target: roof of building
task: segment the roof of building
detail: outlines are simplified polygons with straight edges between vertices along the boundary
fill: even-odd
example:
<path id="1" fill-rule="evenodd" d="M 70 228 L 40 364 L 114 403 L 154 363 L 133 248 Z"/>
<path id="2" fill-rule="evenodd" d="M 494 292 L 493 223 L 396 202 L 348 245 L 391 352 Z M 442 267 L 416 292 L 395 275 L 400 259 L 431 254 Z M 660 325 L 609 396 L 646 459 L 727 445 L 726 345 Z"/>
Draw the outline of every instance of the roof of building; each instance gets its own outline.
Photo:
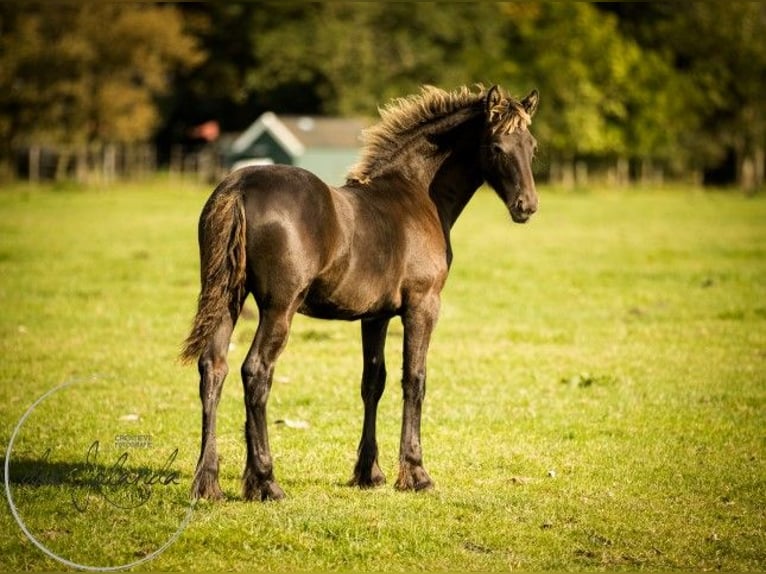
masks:
<path id="1" fill-rule="evenodd" d="M 243 153 L 266 131 L 283 146 L 287 152 L 294 157 L 302 155 L 307 148 L 357 148 L 361 146 L 360 139 L 361 132 L 369 123 L 362 119 L 315 116 L 306 116 L 290 115 L 278 116 L 272 112 L 265 112 L 232 143 L 231 150 L 235 153 Z"/>

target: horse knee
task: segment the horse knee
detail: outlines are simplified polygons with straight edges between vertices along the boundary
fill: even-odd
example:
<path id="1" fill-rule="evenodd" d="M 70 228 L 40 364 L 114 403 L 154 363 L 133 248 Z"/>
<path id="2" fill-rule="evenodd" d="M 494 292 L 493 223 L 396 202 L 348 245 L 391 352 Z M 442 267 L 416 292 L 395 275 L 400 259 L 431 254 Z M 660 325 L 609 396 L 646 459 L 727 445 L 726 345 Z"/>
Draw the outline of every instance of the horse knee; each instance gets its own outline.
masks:
<path id="1" fill-rule="evenodd" d="M 424 371 L 420 371 L 410 376 L 406 376 L 403 380 L 402 384 L 404 399 L 406 402 L 411 400 L 420 403 L 424 400 L 426 388 L 426 376 Z"/>

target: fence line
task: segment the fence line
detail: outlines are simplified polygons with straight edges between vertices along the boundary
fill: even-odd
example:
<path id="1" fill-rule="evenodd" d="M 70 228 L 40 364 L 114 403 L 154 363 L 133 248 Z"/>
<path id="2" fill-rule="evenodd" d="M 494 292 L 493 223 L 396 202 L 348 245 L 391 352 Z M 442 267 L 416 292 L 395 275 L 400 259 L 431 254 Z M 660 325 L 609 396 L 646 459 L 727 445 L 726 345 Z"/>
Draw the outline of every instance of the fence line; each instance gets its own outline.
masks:
<path id="1" fill-rule="evenodd" d="M 14 170 L 15 175 L 33 182 L 48 180 L 74 180 L 84 182 L 94 182 L 107 183 L 124 178 L 139 178 L 155 172 L 157 168 L 157 154 L 155 146 L 147 143 L 137 144 L 108 143 L 104 144 L 77 147 L 73 146 L 50 146 L 35 144 L 16 150 Z"/>

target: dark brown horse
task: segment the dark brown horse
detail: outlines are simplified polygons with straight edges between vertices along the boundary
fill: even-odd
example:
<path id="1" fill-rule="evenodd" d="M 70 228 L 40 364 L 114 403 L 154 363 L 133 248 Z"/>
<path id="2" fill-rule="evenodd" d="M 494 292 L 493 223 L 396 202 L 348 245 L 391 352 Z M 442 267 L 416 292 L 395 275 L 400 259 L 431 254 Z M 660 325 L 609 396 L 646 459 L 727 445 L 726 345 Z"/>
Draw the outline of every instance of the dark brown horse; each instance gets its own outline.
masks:
<path id="1" fill-rule="evenodd" d="M 198 360 L 202 414 L 201 451 L 192 488 L 193 497 L 221 498 L 216 437 L 216 411 L 227 372 L 227 354 L 231 334 L 246 297 L 252 293 L 259 309 L 259 326 L 241 369 L 245 397 L 247 457 L 243 480 L 245 499 L 281 499 L 284 495 L 274 476 L 267 431 L 266 408 L 276 361 L 285 346 L 295 312 L 319 318 L 361 320 L 364 365 L 361 386 L 365 418 L 351 485 L 369 488 L 386 482 L 377 461 L 376 410 L 385 385 L 384 345 L 389 321 L 398 314 L 403 322 L 403 412 L 397 489 L 420 490 L 433 486 L 423 464 L 420 434 L 421 409 L 426 387 L 426 357 L 452 255 L 450 230 L 468 201 L 485 180 L 494 188 L 515 222 L 526 222 L 539 205 L 530 165 L 537 145 L 528 128 L 539 101 L 536 90 L 519 102 L 495 86 L 485 91 L 480 85 L 477 92 L 464 87 L 452 93 L 425 86 L 421 94 L 396 100 L 381 112 L 382 122 L 366 131 L 364 155 L 341 188 L 328 186 L 310 172 L 289 166 L 267 166 L 239 169 L 223 180 L 209 198 L 200 216 L 201 291 L 194 325 L 182 353 L 183 360 Z"/>

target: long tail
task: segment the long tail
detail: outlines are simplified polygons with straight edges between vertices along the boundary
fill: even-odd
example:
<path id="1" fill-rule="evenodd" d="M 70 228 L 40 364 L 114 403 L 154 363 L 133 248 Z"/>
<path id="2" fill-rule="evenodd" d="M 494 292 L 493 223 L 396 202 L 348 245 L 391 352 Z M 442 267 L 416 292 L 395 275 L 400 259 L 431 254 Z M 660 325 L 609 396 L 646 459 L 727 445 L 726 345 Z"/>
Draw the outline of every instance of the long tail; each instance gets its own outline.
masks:
<path id="1" fill-rule="evenodd" d="M 201 289 L 198 301 L 198 308 L 191 331 L 185 342 L 179 359 L 186 363 L 196 360 L 205 349 L 226 315 L 242 303 L 245 287 L 245 229 L 245 214 L 241 191 L 236 187 L 222 187 L 215 191 L 205 205 L 201 214 L 198 228 L 201 271 Z"/>

